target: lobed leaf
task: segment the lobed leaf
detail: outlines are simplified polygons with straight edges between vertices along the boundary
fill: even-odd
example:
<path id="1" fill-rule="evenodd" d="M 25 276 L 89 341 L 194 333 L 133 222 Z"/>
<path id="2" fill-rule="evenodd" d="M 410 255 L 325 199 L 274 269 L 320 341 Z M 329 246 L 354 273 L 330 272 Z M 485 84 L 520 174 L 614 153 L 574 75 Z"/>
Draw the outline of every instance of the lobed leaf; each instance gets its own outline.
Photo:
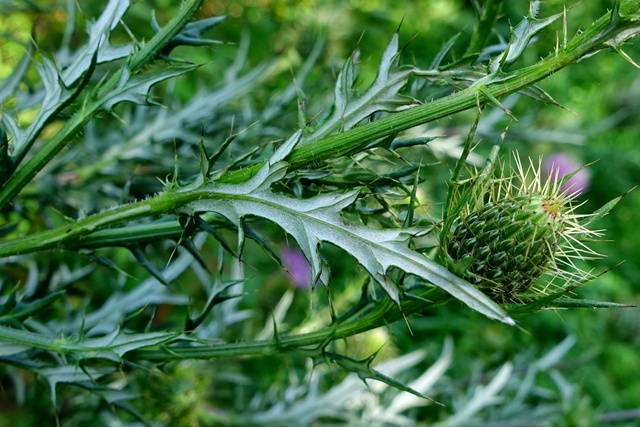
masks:
<path id="1" fill-rule="evenodd" d="M 129 0 L 110 0 L 99 19 L 94 23 L 87 24 L 87 31 L 89 35 L 89 42 L 77 51 L 74 56 L 74 60 L 70 65 L 66 67 L 62 75 L 65 86 L 71 86 L 92 67 L 92 58 L 97 55 L 97 62 L 100 63 L 108 62 L 128 56 L 133 50 L 133 45 L 124 45 L 116 47 L 110 45 L 108 41 L 110 32 L 120 21 L 130 4 Z"/>
<path id="2" fill-rule="evenodd" d="M 296 240 L 312 267 L 313 283 L 320 278 L 322 271 L 321 257 L 318 248 L 323 241 L 334 244 L 353 256 L 372 276 L 397 305 L 400 301 L 400 293 L 397 286 L 388 278 L 387 273 L 392 266 L 424 279 L 441 288 L 471 307 L 491 318 L 513 325 L 513 320 L 494 302 L 469 283 L 451 273 L 440 265 L 409 248 L 409 240 L 412 235 L 420 234 L 420 230 L 394 229 L 375 229 L 346 222 L 340 215 L 340 211 L 356 200 L 360 190 L 337 193 L 322 194 L 309 199 L 297 199 L 274 193 L 270 188 L 271 184 L 283 178 L 289 165 L 282 161 L 290 152 L 301 137 L 300 131 L 291 137 L 251 179 L 241 184 L 224 184 L 206 181 L 202 176 L 191 185 L 180 188 L 178 192 L 194 192 L 198 200 L 189 203 L 179 211 L 192 215 L 203 212 L 215 212 L 224 216 L 238 227 L 238 241 L 243 242 L 241 220 L 248 216 L 256 216 L 270 220 L 279 225 Z"/>
<path id="3" fill-rule="evenodd" d="M 33 370 L 46 380 L 49 385 L 52 403 L 55 406 L 57 402 L 57 395 L 56 390 L 57 384 L 62 383 L 78 384 L 87 383 L 93 383 L 102 377 L 113 372 L 113 368 L 102 368 L 82 367 L 74 365 L 64 365 L 60 366 L 41 367 Z"/>
<path id="4" fill-rule="evenodd" d="M 137 349 L 155 345 L 165 342 L 179 335 L 173 332 L 124 333 L 121 329 L 116 329 L 109 334 L 103 337 L 93 338 L 87 338 L 75 343 L 74 344 L 73 355 L 77 357 L 90 358 L 102 358 L 114 361 L 119 362 L 126 353 Z"/>
<path id="5" fill-rule="evenodd" d="M 15 153 L 15 157 L 20 160 L 32 145 L 46 124 L 52 119 L 77 95 L 80 88 L 70 89 L 61 78 L 59 73 L 54 63 L 47 58 L 43 58 L 41 63 L 37 64 L 36 68 L 44 86 L 44 98 L 41 103 L 40 108 L 36 116 L 26 129 L 21 129 L 15 120 L 8 116 L 3 116 L 3 121 L 12 135 L 11 154 Z"/>
<path id="6" fill-rule="evenodd" d="M 411 387 L 406 385 L 399 381 L 374 369 L 370 366 L 372 361 L 376 357 L 375 353 L 367 358 L 362 360 L 356 360 L 342 355 L 326 352 L 323 355 L 326 360 L 332 362 L 345 369 L 358 375 L 359 378 L 366 383 L 366 379 L 374 379 L 392 387 L 398 390 L 407 392 L 421 399 L 430 400 L 434 400 Z"/>
<path id="7" fill-rule="evenodd" d="M 98 63 L 110 61 L 124 57 L 130 54 L 132 50 L 132 45 L 113 47 L 108 43 L 109 33 L 118 23 L 129 6 L 129 0 L 111 0 L 96 23 L 86 25 L 91 40 L 75 54 L 73 62 L 61 72 L 51 60 L 45 57 L 36 67 L 44 86 L 42 90 L 42 101 L 36 117 L 25 130 L 21 130 L 14 120 L 8 118 L 3 118 L 13 137 L 11 153 L 15 158 L 15 164 L 20 163 L 46 125 L 61 111 L 72 102 L 82 89 L 94 66 Z M 8 81 L 15 90 L 17 83 L 12 83 L 15 77 L 24 76 L 28 63 L 24 57 L 18 68 Z M 85 82 L 77 82 L 84 75 Z"/>
<path id="8" fill-rule="evenodd" d="M 215 26 L 224 20 L 227 16 L 215 16 L 193 22 L 187 24 L 175 38 L 163 48 L 162 53 L 165 54 L 169 54 L 171 50 L 180 45 L 193 46 L 203 46 L 220 43 L 220 41 L 201 38 L 202 33 Z M 161 29 L 160 25 L 158 24 L 154 12 L 151 18 L 151 26 L 156 33 L 160 31 Z"/>
<path id="9" fill-rule="evenodd" d="M 399 67 L 400 52 L 398 47 L 399 41 L 399 36 L 396 32 L 384 51 L 375 81 L 365 92 L 359 94 L 354 87 L 357 76 L 353 56 L 344 65 L 338 77 L 334 91 L 334 104 L 333 111 L 330 117 L 310 133 L 304 136 L 303 141 L 318 139 L 328 136 L 337 131 L 342 131 L 350 129 L 377 111 L 396 111 L 400 106 L 416 103 L 412 99 L 399 94 L 400 89 L 405 86 L 409 78 L 416 70 L 412 67 Z"/>
<path id="10" fill-rule="evenodd" d="M 146 74 L 140 75 L 132 74 L 128 67 L 124 67 L 120 80 L 115 88 L 104 94 L 103 103 L 105 109 L 110 110 L 116 104 L 120 102 L 127 101 L 139 104 L 144 104 L 148 103 L 150 87 L 161 81 L 179 76 L 193 70 L 199 66 L 195 65 L 175 65 L 170 67 L 165 68 Z"/>
<path id="11" fill-rule="evenodd" d="M 564 13 L 559 13 L 543 19 L 537 18 L 537 12 L 540 1 L 534 1 L 531 6 L 531 10 L 529 16 L 525 17 L 511 32 L 511 38 L 506 50 L 490 64 L 491 71 L 494 72 L 509 65 L 518 59 L 533 37 L 542 30 L 559 18 Z"/>

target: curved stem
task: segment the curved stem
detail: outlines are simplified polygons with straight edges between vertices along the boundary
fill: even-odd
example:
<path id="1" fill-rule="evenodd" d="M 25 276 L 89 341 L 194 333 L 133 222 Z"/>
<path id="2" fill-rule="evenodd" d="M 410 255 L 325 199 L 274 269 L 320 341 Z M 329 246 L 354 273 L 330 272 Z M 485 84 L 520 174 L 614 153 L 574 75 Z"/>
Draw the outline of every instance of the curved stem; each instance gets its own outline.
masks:
<path id="1" fill-rule="evenodd" d="M 500 98 L 528 87 L 588 55 L 608 46 L 621 42 L 620 38 L 629 38 L 640 32 L 640 19 L 619 17 L 615 8 L 612 13 L 605 15 L 582 33 L 577 36 L 561 51 L 534 65 L 510 73 L 486 76 L 466 89 L 423 105 L 391 115 L 376 121 L 318 141 L 309 141 L 295 148 L 288 159 L 290 165 L 289 170 L 304 168 L 316 162 L 348 155 L 365 149 L 374 141 L 402 131 Z M 99 230 L 136 219 L 170 213 L 196 196 L 195 192 L 181 193 L 167 192 L 150 199 L 91 216 L 81 221 L 51 230 L 8 241 L 0 245 L 0 257 L 53 248 L 65 242 L 81 238 Z M 39 171 L 39 166 L 13 176 L 0 193 L 0 206 L 8 202 L 28 180 L 25 174 L 32 175 Z M 257 164 L 248 168 L 227 173 L 219 182 L 236 183 L 247 181 L 263 164 Z M 78 130 L 81 122 L 72 120 L 74 130 Z M 175 223 L 168 222 L 166 227 L 175 229 Z M 47 159 L 33 157 L 28 165 L 34 161 Z M 65 146 L 62 140 L 56 150 Z"/>
<path id="2" fill-rule="evenodd" d="M 353 154 L 365 149 L 373 142 L 413 127 L 443 118 L 486 103 L 491 103 L 493 99 L 499 99 L 533 85 L 569 65 L 577 62 L 585 56 L 607 47 L 606 43 L 621 35 L 634 36 L 633 31 L 640 31 L 640 22 L 630 19 L 612 18 L 614 11 L 605 15 L 572 40 L 564 50 L 556 53 L 534 65 L 508 73 L 495 76 L 486 76 L 467 88 L 450 95 L 410 109 L 399 112 L 375 121 L 323 139 L 307 141 L 294 149 L 288 159 L 292 169 L 300 169 L 321 161 Z M 236 183 L 247 181 L 259 168 L 258 164 L 244 169 L 230 172 L 221 178 L 221 182 Z"/>
<path id="3" fill-rule="evenodd" d="M 452 298 L 439 288 L 429 286 L 419 298 L 404 299 L 400 308 L 387 297 L 376 301 L 366 301 L 362 308 L 346 319 L 341 319 L 337 323 L 312 332 L 288 335 L 276 335 L 273 339 L 240 343 L 228 343 L 209 345 L 204 344 L 192 345 L 194 340 L 183 341 L 182 335 L 172 339 L 176 334 L 171 332 L 161 333 L 156 342 L 165 343 L 123 353 L 125 361 L 147 360 L 154 361 L 166 361 L 186 359 L 206 359 L 235 356 L 267 355 L 295 351 L 321 349 L 334 340 L 341 339 L 387 325 L 412 314 L 423 312 L 427 309 L 447 301 Z M 110 351 L 107 343 L 103 346 L 87 346 L 81 341 L 49 336 L 20 329 L 16 329 L 0 325 L 0 343 L 17 352 L 35 349 L 54 352 L 63 355 L 82 355 L 87 358 L 101 358 L 100 351 Z"/>
<path id="4" fill-rule="evenodd" d="M 141 349 L 129 353 L 126 358 L 133 361 L 140 360 L 165 361 L 188 359 L 208 359 L 221 357 L 267 355 L 299 350 L 305 347 L 322 347 L 332 341 L 362 333 L 400 320 L 410 315 L 422 312 L 429 308 L 447 301 L 451 297 L 439 288 L 431 287 L 417 299 L 403 299 L 400 310 L 388 297 L 376 302 L 370 311 L 360 317 L 353 320 L 342 321 L 338 324 L 328 326 L 317 331 L 301 334 L 285 336 L 278 336 L 268 341 L 258 341 L 239 343 L 229 343 L 209 345 L 161 347 Z"/>

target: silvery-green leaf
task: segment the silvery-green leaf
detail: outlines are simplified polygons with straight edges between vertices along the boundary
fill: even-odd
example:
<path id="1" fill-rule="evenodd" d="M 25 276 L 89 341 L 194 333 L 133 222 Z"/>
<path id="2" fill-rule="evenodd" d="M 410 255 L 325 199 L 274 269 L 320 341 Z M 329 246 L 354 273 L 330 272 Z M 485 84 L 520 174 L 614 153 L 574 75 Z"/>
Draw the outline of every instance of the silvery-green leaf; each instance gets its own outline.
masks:
<path id="1" fill-rule="evenodd" d="M 124 57 L 130 54 L 132 49 L 131 45 L 113 47 L 108 44 L 109 31 L 115 27 L 129 6 L 129 0 L 111 0 L 100 18 L 94 24 L 88 24 L 88 30 L 91 40 L 76 53 L 74 61 L 61 72 L 50 59 L 44 57 L 36 67 L 44 86 L 41 93 L 33 99 L 41 100 L 41 104 L 36 117 L 24 131 L 12 130 L 12 151 L 18 163 L 22 160 L 46 124 L 52 119 L 77 96 L 82 87 L 76 84 L 79 78 L 88 73 L 95 62 L 105 62 Z M 23 65 L 24 58 L 20 65 L 25 67 L 29 64 Z"/>
<path id="2" fill-rule="evenodd" d="M 152 72 L 147 74 L 139 75 L 132 74 L 128 68 L 123 69 L 122 75 L 117 87 L 104 95 L 104 108 L 109 110 L 116 104 L 120 102 L 127 101 L 133 102 L 139 104 L 146 104 L 149 96 L 150 88 L 158 82 L 178 76 L 193 70 L 199 66 L 195 65 L 180 65 L 166 68 Z"/>
<path id="3" fill-rule="evenodd" d="M 97 57 L 99 63 L 106 62 L 125 57 L 131 53 L 132 49 L 132 45 L 113 47 L 109 45 L 108 40 L 110 31 L 117 25 L 124 14 L 129 7 L 129 0 L 110 0 L 99 19 L 94 23 L 89 23 L 86 28 L 90 38 L 89 42 L 76 52 L 74 61 L 64 70 L 63 75 L 64 82 L 67 87 L 73 85 L 91 66 L 92 58 L 98 53 Z"/>
<path id="4" fill-rule="evenodd" d="M 2 342 L 0 346 L 0 357 L 4 357 L 9 356 L 23 352 L 31 349 L 31 346 L 25 345 L 9 342 Z"/>
<path id="5" fill-rule="evenodd" d="M 14 118 L 8 114 L 3 114 L 2 118 L 2 122 L 7 132 L 11 135 L 11 139 L 9 145 L 9 155 L 13 155 L 16 149 L 16 143 L 19 147 L 23 146 L 20 144 L 25 141 L 28 130 L 23 130 Z"/>
<path id="6" fill-rule="evenodd" d="M 409 248 L 409 240 L 412 234 L 417 234 L 420 230 L 394 229 L 376 229 L 349 223 L 340 214 L 342 210 L 356 200 L 360 190 L 323 194 L 307 199 L 298 199 L 275 193 L 269 187 L 285 175 L 288 165 L 283 161 L 300 138 L 300 131 L 288 140 L 252 178 L 242 184 L 223 184 L 200 179 L 179 191 L 190 191 L 199 193 L 200 198 L 184 207 L 184 213 L 215 212 L 224 216 L 241 229 L 241 220 L 249 215 L 268 219 L 277 224 L 295 239 L 311 265 L 313 282 L 319 278 L 322 270 L 319 246 L 324 241 L 339 247 L 354 257 L 371 275 L 395 302 L 399 304 L 399 293 L 396 285 L 387 278 L 387 272 L 392 266 L 424 279 L 441 288 L 471 307 L 491 318 L 498 319 L 509 324 L 514 323 L 503 310 L 474 286 L 456 276 L 440 265 Z"/>
<path id="7" fill-rule="evenodd" d="M 188 299 L 187 295 L 179 294 L 160 284 L 154 277 L 150 277 L 132 289 L 127 291 L 122 290 L 113 292 L 105 302 L 98 308 L 82 316 L 79 315 L 59 323 L 50 322 L 50 327 L 54 330 L 59 330 L 66 334 L 74 334 L 80 327 L 94 335 L 101 334 L 108 334 L 119 326 L 126 317 L 146 306 L 163 304 L 180 305 L 187 305 Z M 163 277 L 170 281 L 182 274 L 193 262 L 193 256 L 185 251 L 172 261 L 162 272 Z M 204 242 L 204 235 L 194 238 L 194 243 L 199 246 Z"/>
<path id="8" fill-rule="evenodd" d="M 312 140 L 325 137 L 338 130 L 348 130 L 377 111 L 394 111 L 404 105 L 413 103 L 412 99 L 398 95 L 399 91 L 407 82 L 409 78 L 415 70 L 410 67 L 403 68 L 399 66 L 399 59 L 400 53 L 398 47 L 399 37 L 396 32 L 385 50 L 379 67 L 377 76 L 373 84 L 362 93 L 358 93 L 354 87 L 356 78 L 354 61 L 353 57 L 347 61 L 338 77 L 334 92 L 334 107 L 332 115 L 317 128 L 303 138 L 306 140 Z"/>
<path id="9" fill-rule="evenodd" d="M 113 372 L 114 368 L 103 368 L 81 367 L 77 365 L 63 365 L 63 366 L 41 367 L 33 371 L 42 376 L 47 382 L 50 388 L 52 402 L 55 407 L 57 400 L 56 387 L 58 383 L 90 383 L 100 378 Z"/>
<path id="10" fill-rule="evenodd" d="M 178 335 L 174 332 L 154 332 L 126 334 L 118 328 L 104 336 L 95 338 L 59 337 L 17 329 L 0 326 L 0 346 L 10 354 L 14 354 L 29 349 L 47 350 L 77 358 L 104 358 L 115 361 L 119 361 L 123 355 L 130 351 L 144 347 L 159 344 Z"/>
<path id="11" fill-rule="evenodd" d="M 549 104 L 553 104 L 562 108 L 565 108 L 561 104 L 556 101 L 550 94 L 540 87 L 536 85 L 533 85 L 520 91 L 519 92 L 533 99 Z"/>
<path id="12" fill-rule="evenodd" d="M 89 358 L 103 358 L 115 361 L 119 361 L 127 352 L 141 348 L 154 345 L 159 344 L 177 336 L 175 333 L 169 332 L 125 333 L 118 329 L 103 337 L 95 338 L 87 338 L 75 344 L 74 354 Z"/>
<path id="13" fill-rule="evenodd" d="M 74 91 L 68 89 L 63 85 L 56 67 L 52 61 L 45 57 L 41 63 L 37 64 L 36 68 L 44 86 L 44 97 L 37 115 L 27 128 L 23 130 L 18 127 L 15 121 L 9 124 L 8 129 L 12 135 L 12 150 L 15 154 L 23 152 L 29 148 L 46 124 L 71 98 L 75 94 Z"/>
<path id="14" fill-rule="evenodd" d="M 192 46 L 203 46 L 220 43 L 220 42 L 216 40 L 204 39 L 200 37 L 204 32 L 226 19 L 226 16 L 214 16 L 208 18 L 189 23 L 185 26 L 181 32 L 163 49 L 163 53 L 167 54 L 174 48 L 181 45 Z M 154 13 L 152 13 L 151 20 L 151 26 L 156 33 L 162 30 L 157 21 Z"/>
<path id="15" fill-rule="evenodd" d="M 501 68 L 503 68 L 516 61 L 520 56 L 531 40 L 536 34 L 559 18 L 564 13 L 559 13 L 543 19 L 537 19 L 538 1 L 532 3 L 531 11 L 529 15 L 522 20 L 511 32 L 511 39 L 505 51 L 490 64 L 492 74 Z"/>

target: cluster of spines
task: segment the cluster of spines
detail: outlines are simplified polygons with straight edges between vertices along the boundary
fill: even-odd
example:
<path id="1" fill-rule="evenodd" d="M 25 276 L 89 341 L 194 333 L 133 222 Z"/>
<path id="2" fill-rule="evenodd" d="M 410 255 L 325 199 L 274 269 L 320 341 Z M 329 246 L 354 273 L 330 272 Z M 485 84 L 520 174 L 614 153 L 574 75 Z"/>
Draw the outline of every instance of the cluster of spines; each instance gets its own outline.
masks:
<path id="1" fill-rule="evenodd" d="M 514 158 L 516 173 L 509 177 L 494 178 L 483 188 L 479 189 L 451 227 L 446 249 L 452 260 L 467 266 L 465 278 L 499 302 L 510 302 L 519 300 L 519 295 L 531 289 L 544 274 L 568 283 L 584 281 L 590 276 L 575 265 L 574 260 L 599 257 L 579 239 L 599 234 L 581 225 L 580 220 L 583 216 L 575 213 L 574 196 L 560 190 L 562 181 L 557 176 L 541 177 L 540 164 L 536 167 L 531 161 L 525 170 L 517 154 Z"/>

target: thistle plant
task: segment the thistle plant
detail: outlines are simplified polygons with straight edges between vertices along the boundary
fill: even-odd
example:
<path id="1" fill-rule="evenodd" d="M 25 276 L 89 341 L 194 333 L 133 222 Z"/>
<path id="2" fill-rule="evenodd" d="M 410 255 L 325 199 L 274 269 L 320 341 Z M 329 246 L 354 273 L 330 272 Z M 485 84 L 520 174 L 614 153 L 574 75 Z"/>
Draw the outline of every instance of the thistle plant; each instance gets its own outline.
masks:
<path id="1" fill-rule="evenodd" d="M 560 188 L 571 175 L 542 177 L 539 164 L 514 156 L 513 168 L 500 164 L 501 151 L 509 151 L 507 132 L 489 148 L 476 137 L 487 108 L 514 116 L 501 100 L 517 92 L 548 104 L 560 105 L 535 83 L 607 48 L 633 63 L 621 46 L 640 32 L 640 2 L 620 1 L 592 25 L 569 40 L 566 28 L 567 11 L 543 19 L 538 1 L 497 47 L 489 44 L 504 2 L 492 0 L 477 6 L 479 20 L 461 58 L 453 54 L 456 38 L 445 44 L 429 68 L 402 65 L 401 30 L 390 38 L 371 85 L 358 90 L 358 53 L 351 55 L 337 76 L 331 109 L 315 114 L 304 93 L 309 75 L 324 46 L 321 37 L 289 86 L 272 96 L 263 112 L 245 112 L 262 80 L 279 72 L 271 62 L 244 72 L 248 43 L 240 42 L 236 59 L 216 87 L 204 87 L 182 101 L 172 92 L 184 76 L 197 75 L 199 65 L 177 57 L 177 47 L 200 48 L 222 43 L 206 36 L 225 24 L 224 16 L 194 18 L 203 0 L 187 0 L 164 26 L 150 17 L 152 36 L 147 42 L 122 23 L 131 4 L 126 0 L 110 0 L 100 16 L 86 25 L 88 37 L 79 47 L 71 44 L 76 18 L 75 2 L 68 2 L 67 36 L 56 53 L 43 52 L 35 42 L 27 44 L 23 58 L 0 86 L 1 115 L 0 140 L 0 261 L 0 361 L 18 403 L 40 393 L 37 385 L 26 392 L 26 383 L 48 384 L 48 411 L 79 425 L 87 421 L 64 413 L 76 392 L 93 395 L 92 407 L 105 424 L 120 416 L 168 424 L 268 422 L 279 407 L 267 412 L 259 392 L 252 401 L 255 414 L 217 416 L 200 397 L 205 387 L 195 372 L 204 362 L 223 358 L 240 371 L 245 357 L 282 359 L 289 354 L 317 365 L 329 365 L 413 395 L 410 407 L 433 403 L 424 384 L 408 385 L 372 365 L 377 352 L 360 358 L 340 344 L 362 333 L 413 319 L 454 300 L 507 328 L 516 325 L 515 314 L 565 307 L 620 307 L 624 305 L 578 299 L 572 291 L 598 276 L 577 264 L 596 255 L 588 241 L 600 235 L 593 226 L 622 198 L 618 197 L 591 214 L 579 214 L 575 195 Z M 468 110 L 478 113 L 443 185 L 444 209 L 422 215 L 419 188 L 436 169 L 433 163 L 412 160 L 406 150 L 428 150 L 437 136 L 404 137 L 402 132 Z M 293 271 L 297 262 L 309 289 L 288 290 L 265 318 L 260 317 L 259 300 L 278 266 Z M 561 17 L 565 24 L 553 53 L 531 65 L 517 68 L 530 43 Z M 224 364 L 208 364 L 212 379 L 236 391 L 247 377 L 236 380 Z M 135 407 L 159 383 L 166 414 Z M 345 266 L 358 283 L 358 296 L 341 287 L 335 271 Z M 294 292 L 310 292 L 312 305 L 293 321 Z M 124 26 L 130 42 L 112 45 L 112 33 Z M 349 255 L 347 263 L 325 255 L 332 247 Z M 298 101 L 297 118 L 288 121 L 289 104 Z M 473 157 L 486 159 L 478 172 L 469 165 Z M 267 272 L 252 264 L 269 257 Z M 172 374 L 155 381 L 161 370 Z M 76 385 L 71 393 L 60 384 Z"/>

